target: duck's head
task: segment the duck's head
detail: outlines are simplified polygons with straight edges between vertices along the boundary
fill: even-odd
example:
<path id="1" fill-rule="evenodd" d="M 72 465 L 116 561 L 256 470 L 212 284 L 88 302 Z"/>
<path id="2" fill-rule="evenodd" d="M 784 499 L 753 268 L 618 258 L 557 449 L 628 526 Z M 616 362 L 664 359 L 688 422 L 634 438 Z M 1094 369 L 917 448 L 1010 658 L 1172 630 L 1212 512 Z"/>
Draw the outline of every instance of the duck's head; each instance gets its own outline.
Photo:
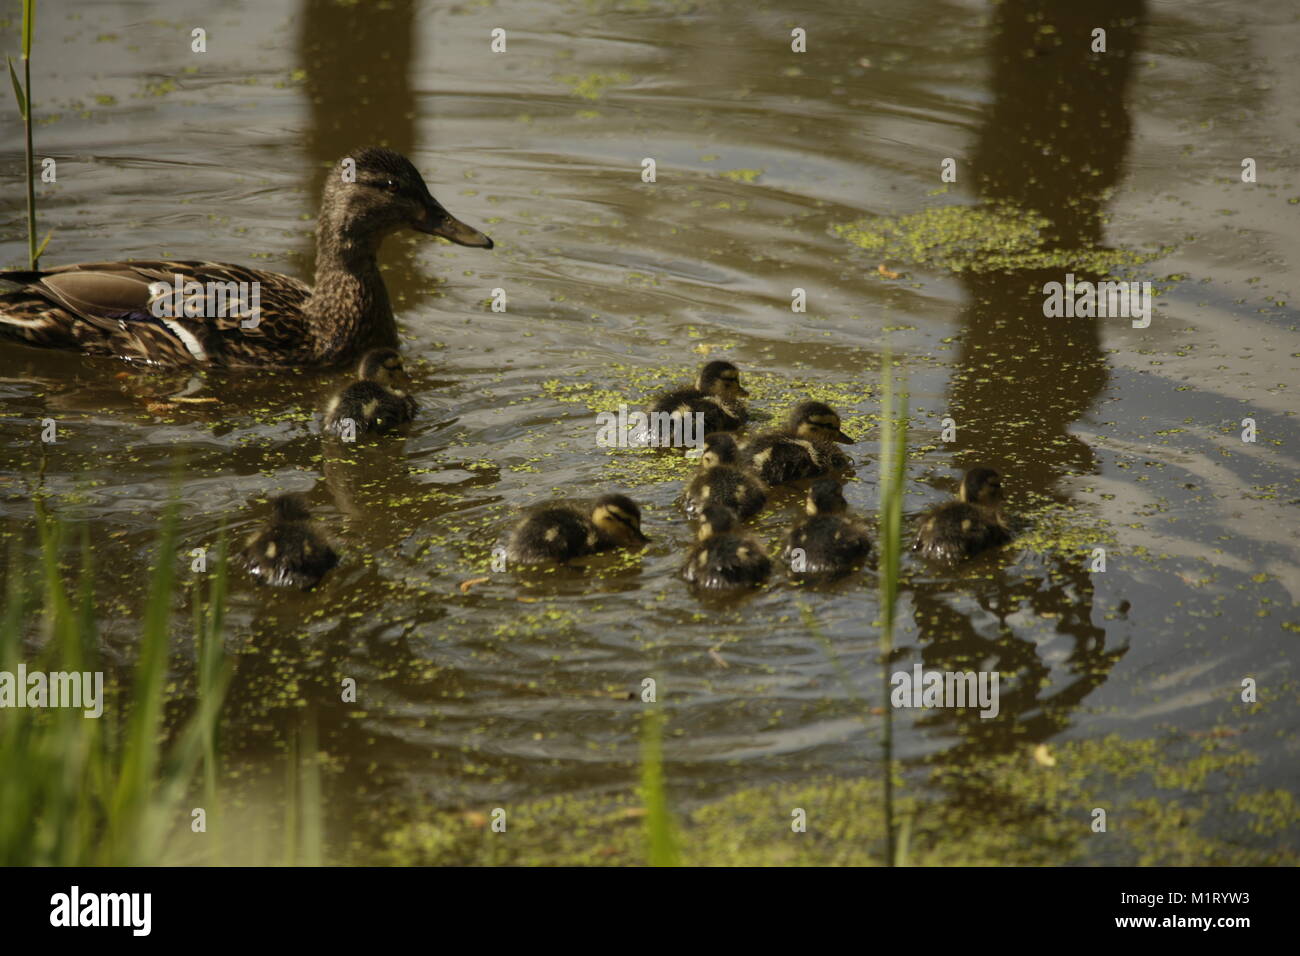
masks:
<path id="1" fill-rule="evenodd" d="M 841 419 L 838 413 L 828 405 L 815 401 L 808 401 L 800 404 L 792 411 L 789 423 L 791 429 L 799 438 L 827 440 L 845 443 L 855 443 L 854 439 L 844 433 L 841 429 Z"/>
<path id="2" fill-rule="evenodd" d="M 734 436 L 725 432 L 714 432 L 706 436 L 704 449 L 701 461 L 703 468 L 707 469 L 723 465 L 735 464 L 739 458 L 739 448 Z"/>
<path id="3" fill-rule="evenodd" d="M 373 382 L 387 389 L 405 390 L 410 388 L 410 379 L 406 371 L 400 353 L 394 348 L 379 348 L 368 351 L 362 356 L 358 368 L 358 377 L 363 380 Z"/>
<path id="4" fill-rule="evenodd" d="M 616 494 L 603 496 L 594 503 L 591 519 L 598 529 L 608 537 L 624 546 L 644 544 L 650 540 L 641 531 L 641 513 L 639 507 L 627 496 Z"/>
<path id="5" fill-rule="evenodd" d="M 702 367 L 697 378 L 696 387 L 700 392 L 726 400 L 733 400 L 749 396 L 749 392 L 740 384 L 740 372 L 736 365 L 728 361 L 716 360 L 707 363 Z"/>
<path id="6" fill-rule="evenodd" d="M 701 513 L 697 539 L 702 542 L 717 534 L 723 534 L 735 530 L 739 525 L 739 517 L 733 509 L 725 505 L 714 503 L 706 506 Z"/>
<path id="7" fill-rule="evenodd" d="M 833 479 L 821 479 L 816 481 L 810 486 L 806 504 L 806 513 L 812 516 L 844 513 L 847 509 L 847 502 L 844 496 L 841 484 Z"/>
<path id="8" fill-rule="evenodd" d="M 406 157 L 392 150 L 379 147 L 367 147 L 341 160 L 327 178 L 321 212 L 321 226 L 337 233 L 342 241 L 370 247 L 389 234 L 405 228 L 445 238 L 460 245 L 491 249 L 494 243 L 488 236 L 452 216 L 430 193 L 420 173 Z"/>
<path id="9" fill-rule="evenodd" d="M 958 492 L 958 499 L 965 503 L 987 507 L 999 507 L 1003 500 L 1000 472 L 994 469 L 986 467 L 977 467 L 967 471 L 963 477 Z"/>
<path id="10" fill-rule="evenodd" d="M 272 511 L 274 520 L 281 522 L 298 522 L 310 520 L 311 515 L 302 497 L 295 494 L 287 494 L 278 496 L 272 500 Z"/>

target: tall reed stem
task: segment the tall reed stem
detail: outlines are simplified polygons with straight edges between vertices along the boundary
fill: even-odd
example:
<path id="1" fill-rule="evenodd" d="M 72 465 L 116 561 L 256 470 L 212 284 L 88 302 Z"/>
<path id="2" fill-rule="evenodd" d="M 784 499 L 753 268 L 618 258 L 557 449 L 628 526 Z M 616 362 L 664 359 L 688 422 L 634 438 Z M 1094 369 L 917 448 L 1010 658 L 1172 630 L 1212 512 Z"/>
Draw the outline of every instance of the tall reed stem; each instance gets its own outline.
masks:
<path id="1" fill-rule="evenodd" d="M 27 189 L 27 208 L 29 251 L 29 266 L 33 271 L 37 268 L 39 257 L 36 238 L 37 230 L 35 206 L 35 186 L 31 86 L 31 51 L 34 26 L 35 0 L 23 0 L 22 54 L 24 79 L 21 84 L 15 72 L 12 60 L 8 60 L 9 72 L 15 98 L 24 122 Z"/>
<path id="2" fill-rule="evenodd" d="M 908 398 L 905 384 L 901 392 L 894 391 L 892 356 L 887 350 L 882 357 L 881 477 L 879 512 L 880 571 L 879 598 L 882 622 L 881 635 L 882 687 L 884 706 L 883 756 L 885 769 L 884 792 L 888 866 L 896 863 L 896 838 L 894 822 L 893 740 L 890 669 L 893 654 L 895 621 L 902 547 L 902 517 L 905 486 L 908 410 Z"/>
<path id="3" fill-rule="evenodd" d="M 27 104 L 24 117 L 25 131 L 25 147 L 27 182 L 27 196 L 29 259 L 30 267 L 33 271 L 37 269 L 39 260 L 36 243 L 35 178 L 34 171 L 31 96 L 31 62 L 29 52 L 29 44 L 25 41 L 24 64 L 24 82 Z M 32 0 L 25 0 L 24 11 L 25 17 L 32 4 Z"/>

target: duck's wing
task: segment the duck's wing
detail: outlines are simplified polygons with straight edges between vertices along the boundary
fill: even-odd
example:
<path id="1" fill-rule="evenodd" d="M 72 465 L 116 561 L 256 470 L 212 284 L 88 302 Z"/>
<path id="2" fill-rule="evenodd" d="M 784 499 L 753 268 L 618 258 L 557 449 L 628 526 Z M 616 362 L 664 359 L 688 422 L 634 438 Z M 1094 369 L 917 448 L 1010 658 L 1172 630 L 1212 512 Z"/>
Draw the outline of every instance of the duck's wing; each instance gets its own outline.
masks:
<path id="1" fill-rule="evenodd" d="M 311 291 L 303 282 L 284 275 L 227 264 L 202 261 L 145 260 L 80 264 L 36 271 L 0 271 L 0 280 L 19 286 L 17 291 L 0 295 L 0 332 L 38 346 L 66 348 L 174 364 L 227 364 L 229 345 L 255 352 L 271 350 L 300 338 L 301 310 Z"/>

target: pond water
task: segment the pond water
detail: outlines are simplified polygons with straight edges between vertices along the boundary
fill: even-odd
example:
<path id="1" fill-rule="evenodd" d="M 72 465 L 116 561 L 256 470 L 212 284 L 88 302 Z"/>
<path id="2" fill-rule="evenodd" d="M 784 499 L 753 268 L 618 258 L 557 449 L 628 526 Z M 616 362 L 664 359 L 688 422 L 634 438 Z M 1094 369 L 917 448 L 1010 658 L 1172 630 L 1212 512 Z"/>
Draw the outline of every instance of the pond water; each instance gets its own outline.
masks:
<path id="1" fill-rule="evenodd" d="M 757 408 L 779 418 L 804 394 L 831 401 L 857 438 L 850 505 L 871 517 L 878 503 L 881 359 L 889 351 L 910 395 L 908 520 L 953 494 L 963 467 L 999 467 L 1019 532 L 1013 544 L 950 572 L 906 559 L 893 669 L 998 669 L 1003 677 L 1000 713 L 897 711 L 891 744 L 906 782 L 999 756 L 1041 774 L 1075 741 L 1156 739 L 1170 749 L 1210 739 L 1252 755 L 1250 766 L 1204 786 L 1230 800 L 1297 789 L 1297 481 L 1295 260 L 1300 252 L 1300 174 L 1295 161 L 1300 10 L 1284 0 L 1254 3 L 694 2 L 690 0 L 458 3 L 65 2 L 40 11 L 34 69 L 37 156 L 57 159 L 57 183 L 37 186 L 46 264 L 165 256 L 235 262 L 311 278 L 314 210 L 328 165 L 362 144 L 386 144 L 410 156 L 447 209 L 496 240 L 491 252 L 402 233 L 381 254 L 421 412 L 409 433 L 346 449 L 322 444 L 318 412 L 344 373 L 140 374 L 115 361 L 0 346 L 0 524 L 34 554 L 28 486 L 39 468 L 39 421 L 59 422 L 43 476 L 58 513 L 88 528 L 105 645 L 120 667 L 129 661 L 163 504 L 179 493 L 183 550 L 243 538 L 264 518 L 268 495 L 299 490 L 339 543 L 344 563 L 311 593 L 270 592 L 234 575 L 226 634 L 236 665 L 223 740 L 253 770 L 270 767 L 305 710 L 316 714 L 333 803 L 362 819 L 625 793 L 637 783 L 642 680 L 654 677 L 666 717 L 665 770 L 674 804 L 688 808 L 750 786 L 881 775 L 879 611 L 874 570 L 825 589 L 797 589 L 784 578 L 743 601 L 701 602 L 675 575 L 693 534 L 677 500 L 694 464 L 670 453 L 597 447 L 596 411 L 637 406 L 717 356 L 739 364 Z M 561 574 L 492 573 L 492 545 L 525 505 L 602 489 L 626 492 L 642 504 L 648 549 Z M 1152 319 L 1044 317 L 1044 282 L 1115 274 L 1154 285 Z M 26 258 L 21 125 L 8 106 L 0 117 L 0 265 L 18 268 Z M 1296 846 L 1294 803 L 1283 803 L 1283 829 L 1262 836 L 1242 812 L 1212 816 L 1204 829 L 1228 843 Z M 754 528 L 775 545 L 803 509 L 799 493 L 781 492 Z M 945 796 L 958 808 L 996 799 L 973 784 Z M 177 629 L 175 671 L 181 687 L 191 666 L 186 632 Z M 15 49 L 18 3 L 7 2 L 1 41 Z M 218 403 L 168 403 L 185 386 Z M 359 702 L 339 701 L 342 678 L 358 680 Z M 1259 704 L 1240 702 L 1243 678 L 1258 682 Z M 1147 795 L 1136 782 L 1110 795 L 1120 803 Z M 194 26 L 207 29 L 207 53 L 190 52 Z M 1107 53 L 1090 52 L 1096 27 L 1107 29 Z M 807 30 L 807 53 L 791 51 L 793 28 Z M 507 52 L 489 49 L 495 27 L 506 29 Z"/>

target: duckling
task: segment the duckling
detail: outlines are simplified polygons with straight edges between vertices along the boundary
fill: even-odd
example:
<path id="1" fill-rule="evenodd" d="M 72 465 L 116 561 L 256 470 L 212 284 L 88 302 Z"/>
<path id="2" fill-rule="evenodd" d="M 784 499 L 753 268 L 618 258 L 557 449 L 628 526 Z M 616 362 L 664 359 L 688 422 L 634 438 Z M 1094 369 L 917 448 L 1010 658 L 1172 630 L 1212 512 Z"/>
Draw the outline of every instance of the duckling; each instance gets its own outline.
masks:
<path id="1" fill-rule="evenodd" d="M 410 388 L 410 380 L 404 368 L 400 354 L 394 348 L 380 348 L 365 352 L 358 366 L 358 379 L 335 395 L 324 410 L 324 431 L 337 435 L 347 430 L 346 421 L 352 421 L 355 432 L 384 432 L 412 420 L 418 406 L 406 390 Z"/>
<path id="2" fill-rule="evenodd" d="M 588 508 L 576 502 L 562 500 L 539 505 L 510 532 L 506 545 L 507 561 L 520 564 L 535 564 L 553 561 L 561 562 L 607 550 L 644 544 L 650 540 L 641 531 L 641 513 L 639 507 L 629 498 L 619 493 L 600 497 Z"/>
<path id="3" fill-rule="evenodd" d="M 684 414 L 703 413 L 703 428 L 698 434 L 707 435 L 713 432 L 735 430 L 744 425 L 748 418 L 747 408 L 741 400 L 750 394 L 741 384 L 739 369 L 732 362 L 716 360 L 702 366 L 694 387 L 678 389 L 662 394 L 651 405 L 649 412 L 663 414 L 679 413 Z"/>
<path id="4" fill-rule="evenodd" d="M 727 590 L 761 586 L 770 577 L 771 562 L 761 542 L 752 535 L 739 531 L 739 518 L 734 510 L 722 504 L 709 504 L 704 507 L 696 543 L 688 554 L 681 571 L 686 580 L 697 587 L 709 590 Z"/>
<path id="5" fill-rule="evenodd" d="M 957 501 L 941 505 L 931 511 L 921 524 L 913 548 L 925 558 L 951 564 L 1008 541 L 1011 537 L 1004 515 L 1000 473 L 993 468 L 977 467 L 966 472 L 960 484 Z"/>
<path id="6" fill-rule="evenodd" d="M 742 521 L 758 513 L 766 503 L 767 494 L 764 484 L 747 469 L 739 465 L 740 453 L 735 438 L 727 432 L 717 432 L 706 436 L 701 470 L 687 488 L 685 508 L 689 516 L 697 517 L 707 504 L 722 504 L 735 510 Z"/>
<path id="7" fill-rule="evenodd" d="M 305 590 L 312 588 L 339 562 L 337 554 L 312 521 L 310 513 L 301 498 L 295 495 L 282 495 L 272 500 L 272 519 L 263 529 L 250 536 L 238 557 L 250 574 L 260 583 L 277 587 L 295 587 Z"/>
<path id="8" fill-rule="evenodd" d="M 810 488 L 806 502 L 807 518 L 797 525 L 788 536 L 784 556 L 795 575 L 843 575 L 867 559 L 872 549 L 866 524 L 846 514 L 848 506 L 840 483 L 831 477 L 815 481 Z"/>
<path id="9" fill-rule="evenodd" d="M 856 441 L 841 430 L 841 418 L 835 410 L 821 402 L 807 401 L 800 404 L 792 411 L 787 428 L 757 434 L 747 443 L 744 450 L 747 463 L 767 485 L 778 485 L 806 478 L 822 476 L 832 470 L 845 468 L 852 464 L 851 460 L 835 446 L 833 442 L 852 443 Z"/>

